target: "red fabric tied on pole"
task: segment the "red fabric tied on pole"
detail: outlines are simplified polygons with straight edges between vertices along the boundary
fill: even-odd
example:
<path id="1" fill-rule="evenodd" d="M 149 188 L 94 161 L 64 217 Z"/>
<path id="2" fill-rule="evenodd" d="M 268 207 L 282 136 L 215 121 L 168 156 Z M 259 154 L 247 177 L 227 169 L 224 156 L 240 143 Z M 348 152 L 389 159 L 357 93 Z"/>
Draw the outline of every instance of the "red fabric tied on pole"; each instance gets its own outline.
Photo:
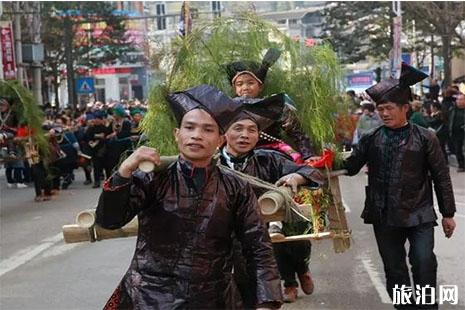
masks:
<path id="1" fill-rule="evenodd" d="M 22 126 L 24 127 L 19 127 L 16 134 L 17 137 L 28 137 L 29 135 L 29 128 L 26 126 Z"/>
<path id="2" fill-rule="evenodd" d="M 334 152 L 329 149 L 324 149 L 322 156 L 317 157 L 319 158 L 313 159 L 309 159 L 305 161 L 306 164 L 312 167 L 317 168 L 325 168 L 332 169 L 334 157 Z"/>

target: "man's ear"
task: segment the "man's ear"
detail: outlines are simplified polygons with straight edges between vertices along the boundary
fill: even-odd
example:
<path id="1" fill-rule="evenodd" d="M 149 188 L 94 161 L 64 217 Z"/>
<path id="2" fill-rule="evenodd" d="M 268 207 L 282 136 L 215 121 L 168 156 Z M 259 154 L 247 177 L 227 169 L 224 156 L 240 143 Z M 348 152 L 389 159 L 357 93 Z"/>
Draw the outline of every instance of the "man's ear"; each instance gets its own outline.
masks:
<path id="1" fill-rule="evenodd" d="M 225 143 L 226 139 L 224 134 L 222 135 L 220 135 L 219 143 L 218 147 L 220 147 Z"/>
<path id="2" fill-rule="evenodd" d="M 173 130 L 173 134 L 176 142 L 178 142 L 179 130 L 179 128 L 174 128 Z"/>

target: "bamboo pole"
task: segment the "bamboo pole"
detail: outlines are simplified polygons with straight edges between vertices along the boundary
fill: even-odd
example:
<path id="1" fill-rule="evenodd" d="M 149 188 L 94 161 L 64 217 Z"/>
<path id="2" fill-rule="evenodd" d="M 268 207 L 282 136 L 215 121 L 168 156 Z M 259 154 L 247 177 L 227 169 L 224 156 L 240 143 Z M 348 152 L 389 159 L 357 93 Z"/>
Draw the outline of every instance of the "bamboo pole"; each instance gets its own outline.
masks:
<path id="1" fill-rule="evenodd" d="M 325 239 L 332 238 L 333 234 L 332 232 L 323 232 L 319 233 L 307 234 L 293 236 L 289 236 L 284 238 L 276 239 L 272 239 L 273 244 L 274 243 L 279 243 L 296 241 L 307 240 L 320 240 Z"/>
<path id="2" fill-rule="evenodd" d="M 111 230 L 103 228 L 98 225 L 95 226 L 95 230 L 96 240 L 99 241 L 107 239 L 122 238 L 128 237 L 137 236 L 138 232 L 138 221 L 136 216 L 134 219 L 124 226 L 122 228 Z"/>
<path id="3" fill-rule="evenodd" d="M 350 246 L 350 232 L 348 228 L 341 196 L 338 176 L 345 175 L 348 171 L 342 170 L 329 172 L 329 187 L 333 197 L 333 203 L 328 210 L 328 214 L 330 223 L 330 232 L 326 232 L 293 236 L 272 240 L 273 243 L 288 242 L 300 240 L 317 240 L 331 238 L 333 239 L 333 246 L 336 253 L 345 252 Z M 136 217 L 130 222 L 121 228 L 112 230 L 102 228 L 96 222 L 96 218 L 95 209 L 90 209 L 79 212 L 76 218 L 76 224 L 63 226 L 63 235 L 66 243 L 85 242 L 93 242 L 108 239 L 137 236 L 138 232 L 138 221 Z M 265 222 L 278 221 L 284 220 L 286 211 L 285 204 L 287 198 L 283 193 L 275 191 L 268 191 L 258 199 L 263 219 Z M 162 157 L 162 165 L 154 168 L 157 170 L 162 169 L 178 158 L 175 156 Z M 310 208 L 306 205 L 299 205 L 302 215 L 306 217 L 310 216 L 309 212 Z"/>

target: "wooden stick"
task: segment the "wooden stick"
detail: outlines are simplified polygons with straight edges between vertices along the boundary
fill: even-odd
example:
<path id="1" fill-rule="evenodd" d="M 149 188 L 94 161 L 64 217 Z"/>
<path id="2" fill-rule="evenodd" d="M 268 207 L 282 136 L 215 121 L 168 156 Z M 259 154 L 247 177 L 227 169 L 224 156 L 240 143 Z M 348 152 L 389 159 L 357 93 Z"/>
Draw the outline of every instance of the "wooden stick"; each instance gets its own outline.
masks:
<path id="1" fill-rule="evenodd" d="M 306 234 L 301 235 L 289 236 L 288 237 L 272 239 L 273 244 L 274 243 L 279 243 L 296 241 L 305 240 L 320 240 L 325 239 L 332 238 L 332 232 L 324 232 L 320 233 Z"/>

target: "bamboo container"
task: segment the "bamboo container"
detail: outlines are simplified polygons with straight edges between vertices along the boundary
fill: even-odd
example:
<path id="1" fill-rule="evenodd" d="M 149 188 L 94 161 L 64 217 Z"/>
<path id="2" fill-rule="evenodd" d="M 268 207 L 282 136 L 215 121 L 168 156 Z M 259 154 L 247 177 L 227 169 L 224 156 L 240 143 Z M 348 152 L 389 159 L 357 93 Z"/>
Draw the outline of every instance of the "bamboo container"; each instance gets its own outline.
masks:
<path id="1" fill-rule="evenodd" d="M 76 224 L 72 224 L 70 225 L 64 225 L 62 228 L 63 236 L 65 243 L 91 242 L 95 241 L 94 231 L 93 229 L 89 229 Z"/>
<path id="2" fill-rule="evenodd" d="M 78 213 L 75 220 L 78 225 L 85 228 L 90 228 L 94 226 L 96 222 L 96 216 L 95 209 L 87 209 L 89 210 L 84 210 Z"/>

